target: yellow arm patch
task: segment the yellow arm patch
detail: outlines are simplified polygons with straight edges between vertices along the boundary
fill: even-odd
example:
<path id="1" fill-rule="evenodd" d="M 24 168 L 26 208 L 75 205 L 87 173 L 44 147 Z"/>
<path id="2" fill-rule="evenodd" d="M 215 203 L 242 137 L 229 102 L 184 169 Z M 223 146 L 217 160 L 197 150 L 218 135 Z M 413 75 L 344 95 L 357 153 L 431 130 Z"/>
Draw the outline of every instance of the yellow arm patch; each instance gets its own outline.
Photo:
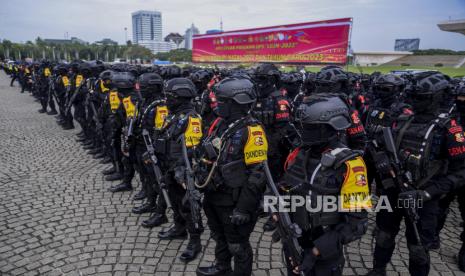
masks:
<path id="1" fill-rule="evenodd" d="M 62 78 L 62 82 L 65 87 L 67 87 L 69 84 L 69 78 L 67 76 L 63 76 Z"/>
<path id="2" fill-rule="evenodd" d="M 155 129 L 160 130 L 165 126 L 165 121 L 169 113 L 168 114 L 168 110 L 167 106 L 163 105 L 161 105 L 156 107 L 154 121 Z"/>
<path id="3" fill-rule="evenodd" d="M 248 126 L 248 139 L 245 145 L 244 150 L 244 156 L 246 165 L 256 164 L 267 160 L 268 144 L 264 129 L 259 125 L 255 126 Z"/>
<path id="4" fill-rule="evenodd" d="M 126 115 L 128 118 L 132 118 L 136 116 L 137 110 L 136 112 L 136 108 L 133 102 L 132 101 L 131 96 L 130 96 L 123 99 L 123 105 L 125 109 Z"/>
<path id="5" fill-rule="evenodd" d="M 114 112 L 118 109 L 121 103 L 121 101 L 118 95 L 118 92 L 116 91 L 111 91 L 109 95 L 109 99 L 110 105 L 111 110 Z"/>
<path id="6" fill-rule="evenodd" d="M 189 119 L 187 128 L 185 132 L 185 139 L 186 147 L 189 148 L 195 146 L 197 146 L 200 142 L 202 138 L 202 123 L 201 118 L 190 116 L 189 115 Z"/>
<path id="7" fill-rule="evenodd" d="M 105 87 L 104 83 L 101 79 L 100 82 L 100 88 L 102 93 L 108 92 L 109 90 L 109 88 Z"/>
<path id="8" fill-rule="evenodd" d="M 76 81 L 75 86 L 76 88 L 80 86 L 80 85 L 83 80 L 83 76 L 79 74 L 76 76 Z"/>
<path id="9" fill-rule="evenodd" d="M 366 166 L 361 156 L 356 158 L 345 162 L 347 168 L 347 172 L 345 178 L 341 191 L 342 209 L 346 211 L 352 211 L 361 210 L 364 208 L 371 208 L 372 206 L 368 182 Z"/>
<path id="10" fill-rule="evenodd" d="M 27 68 L 26 67 L 25 72 L 26 74 L 30 74 L 30 70 Z"/>

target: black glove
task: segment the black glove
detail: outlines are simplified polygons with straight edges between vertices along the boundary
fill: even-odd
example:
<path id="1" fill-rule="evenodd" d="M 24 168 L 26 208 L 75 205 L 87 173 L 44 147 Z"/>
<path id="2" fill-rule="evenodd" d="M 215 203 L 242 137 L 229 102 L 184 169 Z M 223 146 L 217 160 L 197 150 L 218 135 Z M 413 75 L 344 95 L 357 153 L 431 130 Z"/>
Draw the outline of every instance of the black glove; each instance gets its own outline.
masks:
<path id="1" fill-rule="evenodd" d="M 317 256 L 314 254 L 312 249 L 305 249 L 303 255 L 302 263 L 297 267 L 293 269 L 294 274 L 299 275 L 301 271 L 302 273 L 303 271 L 304 275 L 309 275 L 315 264 Z"/>
<path id="2" fill-rule="evenodd" d="M 375 163 L 376 171 L 377 169 L 378 173 L 385 175 L 389 174 L 391 170 L 391 166 L 389 157 L 384 153 L 383 152 L 379 152 L 379 153 L 374 154 L 373 158 Z"/>
<path id="3" fill-rule="evenodd" d="M 250 215 L 237 210 L 238 209 L 234 209 L 232 214 L 230 218 L 231 218 L 231 223 L 235 225 L 242 225 L 250 221 Z"/>

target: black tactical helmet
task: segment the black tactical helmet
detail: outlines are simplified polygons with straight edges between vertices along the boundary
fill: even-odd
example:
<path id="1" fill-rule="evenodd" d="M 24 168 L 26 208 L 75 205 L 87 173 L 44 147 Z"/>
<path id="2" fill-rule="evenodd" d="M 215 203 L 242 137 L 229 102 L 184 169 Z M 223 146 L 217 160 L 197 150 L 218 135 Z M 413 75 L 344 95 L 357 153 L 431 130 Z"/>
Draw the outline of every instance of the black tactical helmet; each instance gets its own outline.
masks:
<path id="1" fill-rule="evenodd" d="M 279 78 L 280 74 L 280 72 L 276 66 L 274 64 L 270 63 L 262 63 L 264 64 L 259 64 L 255 69 L 254 75 L 257 76 L 273 76 Z"/>
<path id="2" fill-rule="evenodd" d="M 397 95 L 398 93 L 402 92 L 405 87 L 405 80 L 397 75 L 393 74 L 384 74 L 386 75 L 381 75 L 377 77 L 374 81 L 373 86 L 373 93 L 377 96 L 384 98 L 393 97 Z"/>
<path id="3" fill-rule="evenodd" d="M 106 70 L 102 72 L 101 72 L 99 76 L 99 78 L 103 80 L 104 81 L 111 80 L 112 78 L 112 74 L 115 72 L 111 70 Z"/>
<path id="4" fill-rule="evenodd" d="M 155 73 L 145 73 L 139 76 L 139 85 L 141 90 L 147 89 L 153 87 L 159 88 L 160 91 L 160 93 L 163 86 L 163 80 L 160 75 L 159 75 Z"/>
<path id="5" fill-rule="evenodd" d="M 348 105 L 340 98 L 334 95 L 315 94 L 306 98 L 301 105 L 297 108 L 295 116 L 296 116 L 295 121 L 301 124 L 323 124 L 331 126 L 335 130 L 344 130 L 351 126 L 351 122 Z"/>
<path id="6" fill-rule="evenodd" d="M 212 79 L 213 75 L 210 71 L 201 69 L 192 73 L 190 76 L 190 78 L 196 87 L 199 93 L 202 93 L 204 89 L 206 89 L 208 82 Z"/>
<path id="7" fill-rule="evenodd" d="M 128 72 L 113 72 L 111 75 L 111 85 L 113 88 L 122 89 L 130 89 L 134 88 L 135 84 L 135 78 L 133 74 Z"/>
<path id="8" fill-rule="evenodd" d="M 229 77 L 224 79 L 214 86 L 213 90 L 215 94 L 218 99 L 230 99 L 240 105 L 251 104 L 255 102 L 257 98 L 256 92 L 253 84 L 248 78 L 234 77 Z"/>
<path id="9" fill-rule="evenodd" d="M 182 69 L 179 67 L 175 65 L 168 67 L 167 73 L 167 77 L 170 78 L 178 78 L 182 76 Z"/>
<path id="10" fill-rule="evenodd" d="M 67 64 L 58 64 L 56 70 L 58 74 L 62 75 L 66 75 L 68 72 L 69 68 Z"/>
<path id="11" fill-rule="evenodd" d="M 192 82 L 192 81 L 186 78 L 174 78 L 165 82 L 164 90 L 165 94 L 169 97 L 180 98 L 193 98 L 197 96 L 197 94 L 195 86 Z"/>
<path id="12" fill-rule="evenodd" d="M 305 79 L 303 83 L 303 87 L 306 95 L 308 95 L 314 92 L 316 87 L 315 80 L 316 82 L 316 73 L 308 72 L 310 73 L 306 73 Z"/>
<path id="13" fill-rule="evenodd" d="M 348 77 L 347 75 L 340 67 L 336 66 L 327 66 L 323 68 L 317 74 L 316 79 L 316 83 L 319 85 L 330 84 L 334 84 L 340 82 L 344 82 L 348 81 Z"/>
<path id="14" fill-rule="evenodd" d="M 84 62 L 80 64 L 79 63 L 78 72 L 80 73 L 87 77 L 91 75 L 92 71 L 90 63 Z"/>
<path id="15" fill-rule="evenodd" d="M 417 74 L 413 76 L 412 84 L 406 89 L 407 101 L 412 105 L 415 112 L 434 112 L 438 109 L 440 104 L 444 99 L 444 95 L 450 88 L 449 82 L 445 76 L 441 73 L 432 71 L 433 72 L 424 72 Z"/>
<path id="16" fill-rule="evenodd" d="M 105 67 L 102 61 L 98 60 L 94 60 L 89 62 L 92 72 L 92 74 L 96 77 L 103 71 L 105 70 Z"/>

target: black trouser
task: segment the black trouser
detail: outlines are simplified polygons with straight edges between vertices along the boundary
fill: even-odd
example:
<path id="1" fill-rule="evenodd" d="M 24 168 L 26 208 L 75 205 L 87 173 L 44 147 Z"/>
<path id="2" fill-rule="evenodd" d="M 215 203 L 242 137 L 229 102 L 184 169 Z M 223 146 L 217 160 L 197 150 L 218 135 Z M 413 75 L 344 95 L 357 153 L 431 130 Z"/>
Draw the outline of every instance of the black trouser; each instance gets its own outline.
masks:
<path id="1" fill-rule="evenodd" d="M 141 182 L 143 178 L 145 182 L 142 182 L 142 187 L 146 193 L 147 197 L 147 202 L 152 205 L 157 206 L 156 213 L 161 214 L 165 214 L 167 207 L 165 200 L 163 196 L 159 187 L 159 183 L 157 183 L 156 177 L 154 172 L 150 164 L 145 164 L 143 156 L 146 151 L 146 145 L 139 142 L 136 146 L 137 165 L 139 169 L 139 173 L 141 176 Z"/>
<path id="2" fill-rule="evenodd" d="M 48 91 L 47 98 L 47 102 L 51 109 L 51 110 L 56 112 L 56 108 L 55 101 L 53 95 L 53 91 L 51 89 L 47 89 Z"/>
<path id="3" fill-rule="evenodd" d="M 119 129 L 111 129 L 110 132 L 110 138 L 111 136 L 110 143 L 111 155 L 112 161 L 115 167 L 118 171 L 119 173 L 124 174 L 124 167 L 122 163 L 122 155 L 123 157 L 121 150 L 121 134 L 122 132 L 121 128 L 117 128 Z"/>
<path id="4" fill-rule="evenodd" d="M 438 214 L 438 200 L 434 199 L 423 203 L 423 207 L 418 209 L 419 218 L 417 225 L 421 240 L 421 245 L 419 245 L 414 232 L 411 220 L 408 218 L 405 219 L 407 244 L 409 252 L 409 271 L 411 275 L 419 276 L 428 275 L 430 268 L 430 262 L 428 246 L 433 243 L 436 231 Z M 382 268 L 386 266 L 391 259 L 395 246 L 395 238 L 399 231 L 402 220 L 407 216 L 404 208 L 398 208 L 398 189 L 391 189 L 382 193 L 387 196 L 394 212 L 390 212 L 384 209 L 378 212 L 376 218 L 377 232 L 374 256 L 374 267 Z"/>
<path id="5" fill-rule="evenodd" d="M 85 111 L 84 102 L 80 101 L 79 102 L 73 102 L 74 110 L 73 116 L 75 121 L 76 120 L 78 122 L 87 138 L 90 138 L 86 135 L 90 134 L 86 123 L 86 116 Z"/>
<path id="6" fill-rule="evenodd" d="M 449 207 L 456 197 L 459 205 L 458 208 L 459 209 L 462 221 L 462 232 L 460 236 L 461 241 L 465 243 L 465 223 L 464 225 L 465 219 L 465 187 L 463 187 L 449 194 L 445 197 L 439 200 L 439 212 L 436 241 L 439 242 L 439 236 L 440 232 L 444 226 L 449 212 Z"/>
<path id="7" fill-rule="evenodd" d="M 13 86 L 14 82 L 14 81 L 18 79 L 18 75 L 16 74 L 12 74 L 11 77 L 12 75 L 11 83 L 10 81 L 10 86 Z"/>
<path id="8" fill-rule="evenodd" d="M 183 203 L 183 199 L 187 191 L 175 180 L 174 175 L 174 171 L 168 170 L 165 174 L 165 182 L 168 189 L 168 193 L 172 204 L 173 210 L 173 217 L 175 225 L 179 230 L 186 229 L 188 232 L 191 239 L 200 239 L 200 236 L 203 231 L 203 226 L 201 219 L 198 223 L 200 227 L 196 228 L 193 220 L 191 215 L 190 208 Z"/>
<path id="9" fill-rule="evenodd" d="M 203 206 L 207 219 L 207 223 L 211 232 L 211 238 L 216 241 L 215 254 L 217 264 L 225 267 L 229 267 L 231 263 L 231 260 L 234 256 L 234 270 L 233 275 L 242 276 L 251 275 L 253 259 L 253 254 L 249 239 L 257 221 L 257 216 L 252 217 L 251 221 L 245 224 L 238 226 L 231 223 L 230 217 L 232 214 L 234 206 L 217 206 L 218 202 L 211 202 L 206 199 L 203 202 Z"/>
<path id="10" fill-rule="evenodd" d="M 66 116 L 65 111 L 66 107 L 65 105 L 66 99 L 66 95 L 64 94 L 58 94 L 57 97 L 58 110 L 61 118 L 64 120 Z"/>
<path id="11" fill-rule="evenodd" d="M 41 86 L 39 86 L 39 92 L 38 96 L 43 110 L 47 110 L 48 102 L 48 91 L 47 86 L 43 85 Z"/>

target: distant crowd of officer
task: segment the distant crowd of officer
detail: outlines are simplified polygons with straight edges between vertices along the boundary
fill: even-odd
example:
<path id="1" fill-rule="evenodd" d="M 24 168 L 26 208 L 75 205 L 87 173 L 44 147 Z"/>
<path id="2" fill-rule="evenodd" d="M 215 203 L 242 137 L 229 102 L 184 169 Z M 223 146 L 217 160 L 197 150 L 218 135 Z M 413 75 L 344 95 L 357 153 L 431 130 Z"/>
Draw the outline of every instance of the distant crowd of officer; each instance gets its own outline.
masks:
<path id="1" fill-rule="evenodd" d="M 42 107 L 39 112 L 57 116 L 57 123 L 67 130 L 74 128 L 74 121 L 80 125 L 77 141 L 96 159 L 112 165 L 102 172 L 108 181 L 122 180 L 119 184 L 109 187 L 111 193 L 133 190 L 132 182 L 137 173 L 142 184 L 134 200 L 142 202 L 131 211 L 136 214 L 151 213 L 150 218 L 142 222 L 143 227 L 151 228 L 168 223 L 167 209 L 172 209 L 172 225 L 157 234 L 160 239 L 189 239 L 180 259 L 186 262 L 193 261 L 202 250 L 200 237 L 204 230 L 202 215 L 206 216 L 212 239 L 216 242 L 214 264 L 196 269 L 198 275 L 251 275 L 254 249 L 250 245 L 250 236 L 260 215 L 268 217 L 263 230 L 274 231 L 273 242 L 281 241 L 283 245 L 283 259 L 290 275 L 342 275 L 345 261 L 343 251 L 345 245 L 362 237 L 367 232 L 368 216 L 366 209 L 375 206 L 371 195 L 388 198 L 392 209 L 376 212 L 376 242 L 373 258 L 373 268 L 368 275 L 386 275 L 386 266 L 390 262 L 402 221 L 406 226 L 406 237 L 409 254 L 409 271 L 411 275 L 428 275 L 430 268 L 429 250 L 440 248 L 439 234 L 445 223 L 450 203 L 457 197 L 461 214 L 465 218 L 465 138 L 462 126 L 465 116 L 465 82 L 434 71 L 407 73 L 402 75 L 374 73 L 370 75 L 350 73 L 337 66 L 325 66 L 317 73 L 300 71 L 282 72 L 272 63 L 264 63 L 248 69 L 163 66 L 144 67 L 120 63 L 109 66 L 99 61 L 59 63 L 44 61 L 30 64 L 23 62 L 5 63 L 1 66 L 11 78 L 11 86 L 18 80 L 22 92 L 28 91 L 39 100 Z M 297 206 L 295 212 L 263 211 L 264 196 L 304 196 L 314 208 L 320 197 L 335 196 L 343 208 L 330 211 Z M 458 253 L 459 270 L 465 271 L 465 229 L 460 236 L 462 247 Z"/>

